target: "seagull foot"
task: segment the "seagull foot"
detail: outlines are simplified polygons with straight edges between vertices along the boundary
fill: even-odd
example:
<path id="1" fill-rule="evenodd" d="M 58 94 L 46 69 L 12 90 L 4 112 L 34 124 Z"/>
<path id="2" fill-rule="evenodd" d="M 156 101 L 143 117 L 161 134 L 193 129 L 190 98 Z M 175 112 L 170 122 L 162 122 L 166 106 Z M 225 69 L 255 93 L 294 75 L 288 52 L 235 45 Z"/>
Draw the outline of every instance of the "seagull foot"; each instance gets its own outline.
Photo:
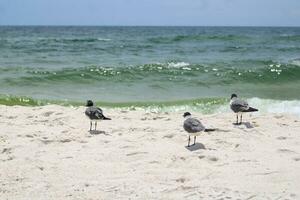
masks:
<path id="1" fill-rule="evenodd" d="M 241 121 L 240 123 L 233 123 L 233 125 L 242 125 Z"/>

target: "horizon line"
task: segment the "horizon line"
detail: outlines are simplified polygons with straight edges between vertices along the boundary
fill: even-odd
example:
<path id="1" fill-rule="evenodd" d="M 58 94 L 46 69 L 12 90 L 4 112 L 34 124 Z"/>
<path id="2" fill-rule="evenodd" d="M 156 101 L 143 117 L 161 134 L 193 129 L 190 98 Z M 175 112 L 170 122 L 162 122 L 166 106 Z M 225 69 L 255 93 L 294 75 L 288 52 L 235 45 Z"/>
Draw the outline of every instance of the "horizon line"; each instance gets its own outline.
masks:
<path id="1" fill-rule="evenodd" d="M 10 24 L 4 25 L 6 24 L 0 24 L 0 27 L 8 26 L 13 27 L 13 26 L 18 27 L 42 27 L 267 27 L 265 28 L 272 27 L 276 27 L 280 28 L 281 27 L 292 28 L 296 28 L 300 27 L 300 25 L 79 25 L 81 24 L 75 25 L 55 25 L 51 24 L 47 25 L 43 24 L 39 24 L 35 25 L 31 24 L 22 25 Z"/>

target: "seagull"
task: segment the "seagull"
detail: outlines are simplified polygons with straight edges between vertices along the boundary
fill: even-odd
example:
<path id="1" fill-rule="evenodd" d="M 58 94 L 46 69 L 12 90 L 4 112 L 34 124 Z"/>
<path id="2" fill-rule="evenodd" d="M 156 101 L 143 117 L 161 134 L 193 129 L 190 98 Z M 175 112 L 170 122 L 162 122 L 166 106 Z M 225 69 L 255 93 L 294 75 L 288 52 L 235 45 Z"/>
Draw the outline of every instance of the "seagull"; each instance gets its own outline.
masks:
<path id="1" fill-rule="evenodd" d="M 258 109 L 250 107 L 249 106 L 247 102 L 243 100 L 239 99 L 238 99 L 236 94 L 232 94 L 231 96 L 230 107 L 233 111 L 233 112 L 237 114 L 236 116 L 237 118 L 236 125 L 240 125 L 242 122 L 242 113 L 245 112 L 254 112 L 258 111 Z M 240 122 L 238 122 L 238 116 L 240 113 Z"/>
<path id="2" fill-rule="evenodd" d="M 188 132 L 189 137 L 188 142 L 188 147 L 190 147 L 190 136 L 194 136 L 194 144 L 192 145 L 195 145 L 196 140 L 196 136 L 198 136 L 202 133 L 200 132 L 206 132 L 215 131 L 215 129 L 206 129 L 198 119 L 192 117 L 190 112 L 185 112 L 183 115 L 183 116 L 185 119 L 183 126 L 183 127 L 187 133 Z"/>
<path id="3" fill-rule="evenodd" d="M 111 120 L 111 119 L 104 116 L 103 113 L 102 109 L 94 106 L 94 104 L 92 100 L 88 100 L 86 105 L 87 107 L 87 109 L 85 111 L 85 115 L 91 120 L 90 123 L 90 132 L 92 129 L 92 123 L 94 120 L 95 124 L 95 131 L 97 126 L 97 121 L 104 120 Z"/>

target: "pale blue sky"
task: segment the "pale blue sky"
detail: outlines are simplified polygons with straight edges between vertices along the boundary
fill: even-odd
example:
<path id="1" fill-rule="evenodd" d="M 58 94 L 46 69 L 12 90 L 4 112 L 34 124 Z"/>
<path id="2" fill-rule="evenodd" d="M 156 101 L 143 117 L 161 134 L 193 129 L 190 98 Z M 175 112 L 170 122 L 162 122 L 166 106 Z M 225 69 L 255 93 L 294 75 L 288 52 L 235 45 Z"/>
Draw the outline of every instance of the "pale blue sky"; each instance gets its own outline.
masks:
<path id="1" fill-rule="evenodd" d="M 0 0 L 0 25 L 169 25 L 226 26 L 300 26 L 300 0 Z"/>

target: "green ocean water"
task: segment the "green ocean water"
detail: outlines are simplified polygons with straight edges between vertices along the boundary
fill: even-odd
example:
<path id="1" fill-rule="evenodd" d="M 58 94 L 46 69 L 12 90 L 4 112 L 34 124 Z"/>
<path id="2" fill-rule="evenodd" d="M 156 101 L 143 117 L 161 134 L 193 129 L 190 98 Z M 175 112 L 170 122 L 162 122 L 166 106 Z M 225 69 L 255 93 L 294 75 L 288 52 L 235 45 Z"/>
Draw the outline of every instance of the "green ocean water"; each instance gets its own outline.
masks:
<path id="1" fill-rule="evenodd" d="M 231 93 L 236 93 L 263 107 L 268 110 L 271 105 L 277 105 L 279 110 L 300 110 L 297 103 L 300 99 L 300 28 L 294 27 L 93 27 L 17 26 L 0 26 L 0 104 L 11 105 L 43 105 L 47 104 L 82 105 L 88 99 L 92 99 L 102 105 L 110 107 L 135 107 L 148 108 L 153 107 L 161 109 L 167 107 L 172 110 L 197 108 L 203 111 L 220 109 L 227 103 Z"/>

